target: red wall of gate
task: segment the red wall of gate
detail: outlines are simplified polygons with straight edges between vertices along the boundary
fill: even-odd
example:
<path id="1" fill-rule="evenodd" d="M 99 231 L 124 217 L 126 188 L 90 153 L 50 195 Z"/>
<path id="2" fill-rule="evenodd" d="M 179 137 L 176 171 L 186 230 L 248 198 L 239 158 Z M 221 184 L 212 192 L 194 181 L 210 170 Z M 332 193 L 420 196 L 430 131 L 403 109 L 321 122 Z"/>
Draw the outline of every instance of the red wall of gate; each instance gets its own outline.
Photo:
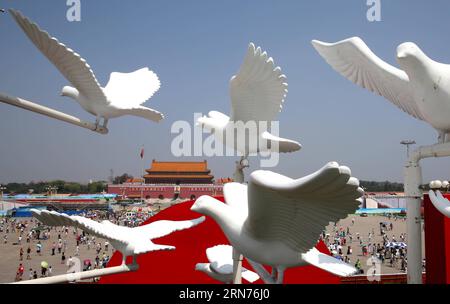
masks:
<path id="1" fill-rule="evenodd" d="M 425 235 L 426 257 L 426 284 L 450 284 L 450 219 L 445 216 L 436 209 L 427 195 L 424 198 L 425 222 Z M 446 194 L 445 197 L 449 199 L 450 198 L 450 194 Z"/>

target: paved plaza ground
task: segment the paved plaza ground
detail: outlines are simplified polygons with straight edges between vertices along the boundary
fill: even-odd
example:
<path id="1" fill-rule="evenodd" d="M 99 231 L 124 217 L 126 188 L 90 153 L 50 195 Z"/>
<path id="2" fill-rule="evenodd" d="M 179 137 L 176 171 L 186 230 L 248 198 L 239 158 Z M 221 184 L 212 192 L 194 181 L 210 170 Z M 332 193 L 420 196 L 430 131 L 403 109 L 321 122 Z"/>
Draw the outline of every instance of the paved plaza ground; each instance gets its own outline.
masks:
<path id="1" fill-rule="evenodd" d="M 8 233 L 8 240 L 6 244 L 3 241 L 5 230 L 0 236 L 0 283 L 14 282 L 19 264 L 23 263 L 25 270 L 23 280 L 29 280 L 30 268 L 37 271 L 40 278 L 40 265 L 42 261 L 46 261 L 53 268 L 52 275 L 66 274 L 69 269 L 67 265 L 61 261 L 61 254 L 58 254 L 58 249 L 53 257 L 51 254 L 52 242 L 58 243 L 58 234 L 60 234 L 63 240 L 67 240 L 66 259 L 71 256 L 79 259 L 82 265 L 84 260 L 90 259 L 93 264 L 97 255 L 95 245 L 92 245 L 89 251 L 86 245 L 80 244 L 80 249 L 79 256 L 75 256 L 76 252 L 76 234 L 73 233 L 73 228 L 69 229 L 68 235 L 59 228 L 53 228 L 50 233 L 50 240 L 40 240 L 43 246 L 42 255 L 37 255 L 36 250 L 37 240 L 33 240 L 28 244 L 25 237 L 29 227 L 24 234 L 21 245 L 17 244 L 18 240 L 18 231 Z M 394 234 L 397 240 L 401 233 L 406 233 L 406 221 L 402 219 L 395 220 L 382 216 L 377 216 L 361 217 L 356 215 L 352 215 L 336 224 L 336 229 L 349 229 L 353 236 L 353 243 L 348 242 L 343 248 L 344 256 L 349 245 L 353 247 L 353 254 L 349 256 L 351 265 L 354 265 L 357 259 L 360 259 L 362 267 L 366 273 L 371 266 L 365 263 L 370 256 L 363 256 L 359 241 L 355 237 L 358 232 L 364 243 L 368 244 L 368 236 L 369 232 L 375 231 L 375 235 L 371 240 L 372 243 L 382 243 L 382 238 L 379 231 L 379 222 L 393 222 L 393 230 L 386 232 L 390 240 Z M 392 268 L 387 261 L 381 268 L 381 274 L 401 273 L 399 264 Z M 113 251 L 110 245 L 108 250 L 105 250 L 105 240 L 96 238 L 96 243 L 100 243 L 102 247 L 99 256 L 100 260 L 104 255 L 112 257 Z M 26 252 L 29 245 L 32 250 L 31 255 L 31 260 L 26 259 Z M 22 246 L 24 253 L 23 261 L 19 261 L 19 251 Z M 334 235 L 332 224 L 327 229 L 327 233 Z M 22 218 L 17 221 L 29 221 L 32 219 L 26 218 Z M 352 225 L 352 219 L 356 220 Z"/>

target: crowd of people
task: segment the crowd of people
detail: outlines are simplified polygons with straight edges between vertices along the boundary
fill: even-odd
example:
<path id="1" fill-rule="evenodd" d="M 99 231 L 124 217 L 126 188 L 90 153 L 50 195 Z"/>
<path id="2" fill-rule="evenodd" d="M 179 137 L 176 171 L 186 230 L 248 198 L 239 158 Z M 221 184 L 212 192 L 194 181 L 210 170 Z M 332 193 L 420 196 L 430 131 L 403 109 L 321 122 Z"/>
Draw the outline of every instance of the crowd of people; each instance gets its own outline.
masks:
<path id="1" fill-rule="evenodd" d="M 350 225 L 345 227 L 339 227 L 335 223 L 332 228 L 332 233 L 323 232 L 321 238 L 327 245 L 334 257 L 347 263 L 354 265 L 361 275 L 364 273 L 362 260 L 365 260 L 369 267 L 374 266 L 377 262 L 403 272 L 407 272 L 407 254 L 406 233 L 401 233 L 397 236 L 393 234 L 394 224 L 397 220 L 406 220 L 388 215 L 386 221 L 379 223 L 379 227 L 370 227 L 368 233 L 361 234 L 353 229 L 356 220 L 352 218 Z M 370 263 L 366 261 L 370 259 Z"/>

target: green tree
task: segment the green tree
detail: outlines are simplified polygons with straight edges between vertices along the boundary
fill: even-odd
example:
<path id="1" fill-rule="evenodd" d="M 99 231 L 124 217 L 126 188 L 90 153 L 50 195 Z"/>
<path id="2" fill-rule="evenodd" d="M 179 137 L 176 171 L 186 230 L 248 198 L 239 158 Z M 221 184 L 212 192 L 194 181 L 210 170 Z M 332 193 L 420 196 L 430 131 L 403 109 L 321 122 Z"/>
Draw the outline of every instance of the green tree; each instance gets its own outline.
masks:
<path id="1" fill-rule="evenodd" d="M 134 177 L 126 173 L 120 176 L 116 176 L 113 180 L 113 184 L 121 184 L 125 182 L 129 179 L 131 179 Z"/>

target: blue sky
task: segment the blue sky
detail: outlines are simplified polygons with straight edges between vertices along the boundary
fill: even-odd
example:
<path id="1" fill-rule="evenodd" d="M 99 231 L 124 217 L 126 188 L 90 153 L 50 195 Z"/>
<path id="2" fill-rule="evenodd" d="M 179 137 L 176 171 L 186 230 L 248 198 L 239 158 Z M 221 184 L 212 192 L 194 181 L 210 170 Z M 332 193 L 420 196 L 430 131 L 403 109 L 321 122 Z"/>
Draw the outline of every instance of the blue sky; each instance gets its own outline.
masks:
<path id="1" fill-rule="evenodd" d="M 158 74 L 162 83 L 161 89 L 146 105 L 164 112 L 167 120 L 157 124 L 138 118 L 125 117 L 112 120 L 109 126 L 110 134 L 103 136 L 0 103 L 0 182 L 63 179 L 83 182 L 108 178 L 110 168 L 117 174 L 125 172 L 138 175 L 144 166 L 149 167 L 152 159 L 175 160 L 170 151 L 171 140 L 170 127 L 175 120 L 193 121 L 193 113 L 214 110 L 229 113 L 229 80 L 242 63 L 249 41 L 262 46 L 288 76 L 289 92 L 284 109 L 280 116 L 281 136 L 298 140 L 303 144 L 303 150 L 294 154 L 281 155 L 280 165 L 272 170 L 293 177 L 299 177 L 316 170 L 329 161 L 337 161 L 351 168 L 355 176 L 361 179 L 402 181 L 406 151 L 399 143 L 403 139 L 414 139 L 421 145 L 436 143 L 437 134 L 431 127 L 403 113 L 386 100 L 356 86 L 333 71 L 311 46 L 310 41 L 316 39 L 331 42 L 359 35 L 379 57 L 394 65 L 397 44 L 407 41 L 416 42 L 432 59 L 450 63 L 449 1 L 441 0 L 425 1 L 413 0 L 382 0 L 382 22 L 369 23 L 366 18 L 366 0 L 330 1 L 255 1 L 213 1 L 201 0 L 179 1 L 157 1 L 81 0 L 82 22 L 67 22 L 66 17 L 66 0 L 0 0 L 0 7 L 18 9 L 62 42 L 74 49 L 89 62 L 101 84 L 105 86 L 112 71 L 129 72 L 147 66 Z M 9 15 L 3 13 L 0 17 L 0 91 L 32 100 L 91 121 L 95 118 L 84 111 L 72 100 L 59 96 L 60 90 L 67 82 L 27 39 Z M 450 178 L 450 159 L 423 160 L 424 180 Z M 235 158 L 213 157 L 208 160 L 215 176 L 231 176 Z M 144 162 L 137 156 L 143 144 L 146 150 Z M 252 170 L 257 169 L 260 162 L 252 158 Z M 200 160 L 204 158 L 187 158 L 184 160 Z"/>

